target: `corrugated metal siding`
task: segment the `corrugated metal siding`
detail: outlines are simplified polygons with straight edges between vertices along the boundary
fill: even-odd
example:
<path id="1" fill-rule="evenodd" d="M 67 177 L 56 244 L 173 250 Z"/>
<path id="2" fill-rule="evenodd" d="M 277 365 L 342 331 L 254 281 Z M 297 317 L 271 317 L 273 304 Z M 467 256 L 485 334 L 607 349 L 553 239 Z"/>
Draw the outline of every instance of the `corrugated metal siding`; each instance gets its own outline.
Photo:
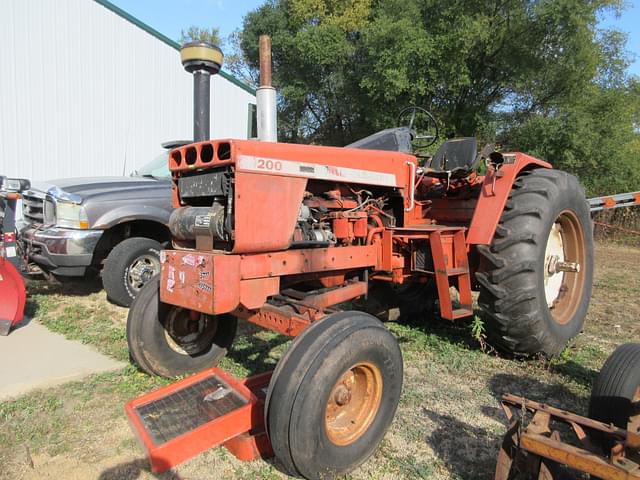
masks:
<path id="1" fill-rule="evenodd" d="M 178 51 L 105 7 L 91 0 L 1 0 L 0 5 L 0 174 L 42 180 L 74 176 L 120 175 L 144 164 L 161 152 L 161 141 L 192 138 L 192 77 L 182 69 Z M 220 76 L 215 76 L 212 82 L 211 105 L 212 111 L 211 126 L 213 138 L 247 138 L 247 105 L 255 102 L 255 96 Z"/>

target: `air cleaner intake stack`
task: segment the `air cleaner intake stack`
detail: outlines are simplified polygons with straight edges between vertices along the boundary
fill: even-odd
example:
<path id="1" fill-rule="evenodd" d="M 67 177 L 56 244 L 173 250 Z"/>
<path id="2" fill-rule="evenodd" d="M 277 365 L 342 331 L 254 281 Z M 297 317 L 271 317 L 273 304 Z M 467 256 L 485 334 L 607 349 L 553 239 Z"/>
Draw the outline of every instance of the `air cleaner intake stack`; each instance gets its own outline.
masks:
<path id="1" fill-rule="evenodd" d="M 277 121 L 276 98 L 276 91 L 272 84 L 272 69 L 271 38 L 267 35 L 261 35 L 259 39 L 260 69 L 260 85 L 256 92 L 257 110 L 257 120 L 258 138 L 260 141 L 277 142 Z"/>
<path id="2" fill-rule="evenodd" d="M 223 53 L 220 48 L 207 41 L 197 41 L 187 43 L 183 45 L 180 52 L 182 64 L 186 71 L 193 74 L 194 80 L 194 142 L 206 141 L 210 139 L 210 81 L 211 75 L 217 74 L 222 66 L 223 62 Z"/>

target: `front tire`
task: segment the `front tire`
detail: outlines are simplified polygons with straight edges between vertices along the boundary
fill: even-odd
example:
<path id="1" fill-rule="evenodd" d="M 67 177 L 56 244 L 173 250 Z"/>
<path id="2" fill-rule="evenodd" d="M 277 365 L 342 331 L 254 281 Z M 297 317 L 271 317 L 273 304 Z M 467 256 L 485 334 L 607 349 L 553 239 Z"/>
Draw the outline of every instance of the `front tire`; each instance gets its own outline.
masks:
<path id="1" fill-rule="evenodd" d="M 376 449 L 393 419 L 400 398 L 403 371 L 402 356 L 397 342 L 390 332 L 375 318 L 365 313 L 351 311 L 334 314 L 310 326 L 294 341 L 278 364 L 270 383 L 265 405 L 265 424 L 275 454 L 289 474 L 311 479 L 335 477 L 351 470 L 365 461 Z"/>
<path id="2" fill-rule="evenodd" d="M 159 278 L 157 275 L 144 286 L 132 304 L 127 321 L 127 340 L 132 360 L 143 370 L 149 374 L 170 377 L 194 373 L 207 368 L 214 367 L 226 354 L 234 340 L 237 328 L 237 319 L 230 315 L 211 316 L 161 302 L 159 298 Z"/>
<path id="3" fill-rule="evenodd" d="M 138 293 L 149 280 L 160 272 L 160 263 L 159 258 L 162 247 L 160 243 L 152 239 L 140 237 L 132 237 L 124 240 L 114 247 L 107 257 L 102 272 L 103 286 L 109 299 L 118 305 L 125 307 L 129 307 Z"/>
<path id="4" fill-rule="evenodd" d="M 523 174 L 515 181 L 491 245 L 478 247 L 481 265 L 476 277 L 480 286 L 479 305 L 490 343 L 503 350 L 517 354 L 533 354 L 541 352 L 549 356 L 558 355 L 569 341 L 582 330 L 591 294 L 593 271 L 593 238 L 589 207 L 583 190 L 574 176 L 558 170 L 538 169 Z"/>

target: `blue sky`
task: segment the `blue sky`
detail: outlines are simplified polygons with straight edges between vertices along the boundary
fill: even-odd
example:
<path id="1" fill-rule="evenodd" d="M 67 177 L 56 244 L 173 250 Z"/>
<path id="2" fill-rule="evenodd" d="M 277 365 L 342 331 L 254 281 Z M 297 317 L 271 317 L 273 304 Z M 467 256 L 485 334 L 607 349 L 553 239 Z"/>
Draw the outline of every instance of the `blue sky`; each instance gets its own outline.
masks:
<path id="1" fill-rule="evenodd" d="M 245 14 L 262 4 L 265 0 L 114 0 L 110 1 L 126 11 L 172 39 L 178 40 L 182 29 L 185 29 L 192 25 L 203 27 L 219 27 L 222 37 L 227 36 L 236 29 L 242 27 L 242 20 Z M 640 76 L 640 0 L 632 0 L 627 2 L 627 7 L 619 18 L 609 13 L 601 19 L 601 27 L 614 27 L 629 34 L 627 47 L 635 59 L 629 70 L 633 74 Z"/>

